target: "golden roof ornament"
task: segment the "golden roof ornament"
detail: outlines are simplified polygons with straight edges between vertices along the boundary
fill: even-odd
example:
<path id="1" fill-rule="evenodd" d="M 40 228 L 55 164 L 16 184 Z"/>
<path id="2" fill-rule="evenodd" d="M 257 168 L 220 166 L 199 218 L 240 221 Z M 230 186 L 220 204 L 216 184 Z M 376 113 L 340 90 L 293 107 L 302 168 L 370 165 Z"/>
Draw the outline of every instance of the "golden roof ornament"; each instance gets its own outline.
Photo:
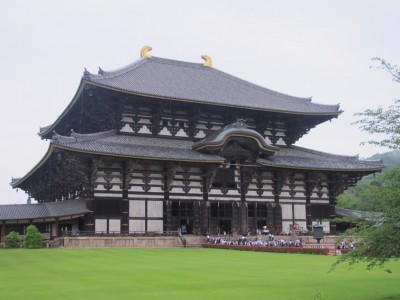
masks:
<path id="1" fill-rule="evenodd" d="M 152 47 L 150 46 L 145 46 L 141 49 L 140 56 L 141 54 L 141 58 L 149 58 L 153 57 L 147 52 L 150 51 L 152 50 Z"/>
<path id="2" fill-rule="evenodd" d="M 210 56 L 208 55 L 202 55 L 201 57 L 205 62 L 204 61 L 203 66 L 210 67 L 212 66 L 212 60 Z"/>

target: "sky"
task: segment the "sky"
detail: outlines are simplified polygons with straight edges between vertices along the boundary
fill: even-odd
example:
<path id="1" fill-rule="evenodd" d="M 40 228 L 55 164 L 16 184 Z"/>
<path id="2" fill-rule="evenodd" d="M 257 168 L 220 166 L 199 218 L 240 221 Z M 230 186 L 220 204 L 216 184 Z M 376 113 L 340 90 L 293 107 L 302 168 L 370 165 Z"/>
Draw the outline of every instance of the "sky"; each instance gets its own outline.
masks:
<path id="1" fill-rule="evenodd" d="M 393 82 L 387 72 L 377 69 L 371 58 L 381 57 L 394 64 L 400 64 L 400 41 L 398 37 L 400 0 L 338 0 L 334 1 L 306 0 L 199 1 L 155 0 L 151 1 L 93 0 L 43 1 L 0 0 L 0 70 L 1 108 L 0 204 L 24 204 L 28 197 L 22 190 L 13 190 L 9 185 L 12 177 L 22 177 L 34 167 L 44 155 L 50 143 L 37 136 L 39 128 L 52 124 L 73 98 L 85 68 L 95 74 L 100 66 L 104 70 L 113 70 L 127 65 L 140 58 L 140 51 L 143 46 L 150 45 L 154 56 L 184 61 L 202 63 L 201 55 L 206 54 L 211 56 L 215 68 L 264 87 L 294 96 L 312 97 L 313 102 L 323 104 L 339 104 L 343 112 L 338 118 L 320 125 L 313 129 L 295 145 L 335 154 L 358 155 L 363 158 L 390 150 L 373 146 L 360 146 L 360 143 L 371 138 L 352 124 L 356 119 L 353 115 L 366 109 L 393 104 L 393 99 L 400 98 L 400 85 Z"/>

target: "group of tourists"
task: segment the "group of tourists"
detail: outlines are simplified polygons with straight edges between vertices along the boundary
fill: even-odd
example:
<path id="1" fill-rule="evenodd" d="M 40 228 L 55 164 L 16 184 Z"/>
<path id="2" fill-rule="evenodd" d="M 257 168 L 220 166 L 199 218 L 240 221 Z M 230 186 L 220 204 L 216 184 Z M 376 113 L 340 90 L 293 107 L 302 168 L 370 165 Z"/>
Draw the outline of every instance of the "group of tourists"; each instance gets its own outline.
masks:
<path id="1" fill-rule="evenodd" d="M 337 245 L 337 250 L 346 249 L 354 249 L 355 247 L 355 242 L 353 241 L 350 242 L 346 241 L 342 240 L 344 241 L 339 242 Z"/>
<path id="2" fill-rule="evenodd" d="M 304 241 L 298 239 L 294 240 L 289 240 L 281 239 L 275 240 L 273 236 L 268 236 L 268 239 L 262 239 L 257 237 L 252 239 L 242 235 L 235 239 L 225 237 L 227 236 L 222 237 L 218 235 L 219 236 L 213 237 L 207 236 L 207 242 L 212 244 L 231 245 L 255 246 L 280 247 L 304 247 Z"/>

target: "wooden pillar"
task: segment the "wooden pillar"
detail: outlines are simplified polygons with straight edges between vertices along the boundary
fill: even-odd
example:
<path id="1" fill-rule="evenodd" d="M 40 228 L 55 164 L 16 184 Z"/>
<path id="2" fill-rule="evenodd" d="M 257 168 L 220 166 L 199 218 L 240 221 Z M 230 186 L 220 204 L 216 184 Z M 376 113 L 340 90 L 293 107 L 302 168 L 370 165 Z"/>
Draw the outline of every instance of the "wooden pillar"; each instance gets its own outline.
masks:
<path id="1" fill-rule="evenodd" d="M 172 201 L 168 200 L 166 200 L 166 225 L 167 231 L 172 231 Z"/>
<path id="2" fill-rule="evenodd" d="M 240 205 L 240 233 L 243 234 L 247 235 L 248 231 L 248 218 L 247 203 L 243 202 L 241 202 Z"/>
<path id="3" fill-rule="evenodd" d="M 57 217 L 55 220 L 56 231 L 55 229 L 56 233 L 55 239 L 56 238 L 60 237 L 59 236 L 59 220 Z"/>
<path id="4" fill-rule="evenodd" d="M 195 201 L 193 204 L 193 215 L 194 213 L 193 220 L 193 234 L 200 234 L 201 229 L 200 226 L 201 210 L 200 203 L 199 201 Z"/>
<path id="5" fill-rule="evenodd" d="M 84 231 L 87 232 L 94 233 L 95 229 L 94 218 L 93 213 L 89 213 L 85 215 L 84 220 Z M 93 212 L 94 212 L 95 209 L 94 196 L 93 197 L 85 199 L 87 209 Z"/>
<path id="6" fill-rule="evenodd" d="M 202 201 L 201 206 L 201 229 L 202 233 L 210 233 L 210 223 L 209 225 L 210 217 L 210 202 L 208 201 Z"/>
<path id="7" fill-rule="evenodd" d="M 336 198 L 333 198 L 332 201 L 330 197 L 329 202 L 329 217 L 330 219 L 334 219 L 336 216 L 335 212 Z M 330 234 L 335 235 L 336 235 L 337 231 L 336 227 L 336 223 L 330 222 Z"/>
<path id="8" fill-rule="evenodd" d="M 124 234 L 128 234 L 129 232 L 129 200 L 124 198 L 123 197 L 121 204 L 121 233 Z"/>
<path id="9" fill-rule="evenodd" d="M 4 242 L 5 232 L 6 227 L 5 222 L 4 220 L 1 224 L 1 229 L 0 238 L 0 242 Z"/>

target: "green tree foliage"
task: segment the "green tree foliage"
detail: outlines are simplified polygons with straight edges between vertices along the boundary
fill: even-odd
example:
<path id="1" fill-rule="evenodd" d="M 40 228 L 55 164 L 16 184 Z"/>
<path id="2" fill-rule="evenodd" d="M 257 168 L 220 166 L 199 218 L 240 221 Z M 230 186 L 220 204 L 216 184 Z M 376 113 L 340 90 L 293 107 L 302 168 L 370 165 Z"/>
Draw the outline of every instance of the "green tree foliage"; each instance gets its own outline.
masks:
<path id="1" fill-rule="evenodd" d="M 29 225 L 27 228 L 27 230 L 25 236 L 25 241 L 24 243 L 25 247 L 29 249 L 42 248 L 42 236 L 35 225 Z"/>
<path id="2" fill-rule="evenodd" d="M 12 248 L 19 247 L 20 243 L 21 243 L 19 235 L 19 233 L 15 231 L 12 231 L 6 235 L 4 239 L 5 245 L 8 247 Z"/>
<path id="3" fill-rule="evenodd" d="M 387 170 L 377 179 L 376 184 L 368 187 L 365 191 L 373 199 L 375 211 L 382 213 L 365 213 L 360 219 L 353 219 L 357 226 L 346 231 L 345 235 L 350 235 L 361 241 L 354 250 L 345 255 L 341 256 L 335 264 L 346 261 L 352 264 L 360 261 L 364 261 L 368 262 L 368 268 L 383 264 L 390 259 L 400 257 L 400 164 Z"/>
<path id="4" fill-rule="evenodd" d="M 382 175 L 375 178 L 371 177 L 366 185 L 354 190 L 352 195 L 361 199 L 366 205 L 365 210 L 379 212 L 381 213 L 365 213 L 363 217 L 352 221 L 357 222 L 357 226 L 346 231 L 345 235 L 353 235 L 359 242 L 356 248 L 347 254 L 341 256 L 333 266 L 345 261 L 353 264 L 362 261 L 366 261 L 369 268 L 379 265 L 381 266 L 390 259 L 398 259 L 400 256 L 400 165 L 397 165 L 384 171 Z M 364 117 L 356 122 L 362 130 L 372 134 L 384 134 L 386 138 L 379 141 L 373 140 L 366 143 L 390 147 L 394 149 L 400 148 L 400 100 L 395 100 L 395 104 L 386 109 L 380 107 L 375 110 L 367 110 L 356 115 Z M 392 76 L 393 81 L 400 83 L 400 68 L 396 65 L 392 65 L 384 60 L 379 58 L 374 58 L 380 63 L 379 67 L 389 72 Z M 348 205 L 353 205 L 355 200 L 350 196 L 346 196 Z"/>
<path id="5" fill-rule="evenodd" d="M 395 150 L 380 154 L 376 154 L 371 157 L 366 158 L 372 160 L 378 160 L 382 159 L 384 164 L 387 168 L 383 173 L 379 173 L 371 175 L 365 176 L 359 181 L 355 187 L 351 187 L 339 196 L 337 206 L 348 209 L 363 211 L 379 211 L 379 208 L 376 207 L 375 199 L 371 197 L 371 193 L 370 190 L 373 186 L 381 184 L 378 178 L 387 171 L 391 167 L 397 164 L 400 164 L 400 150 Z"/>
<path id="6" fill-rule="evenodd" d="M 354 114 L 362 118 L 354 123 L 359 125 L 361 130 L 373 134 L 383 134 L 385 138 L 378 140 L 371 140 L 366 142 L 366 143 L 375 145 L 384 146 L 394 149 L 400 149 L 400 100 L 394 100 L 394 104 L 387 108 L 379 107 L 376 109 L 368 109 L 363 112 Z M 379 58 L 374 58 L 379 64 L 378 68 L 384 69 L 390 73 L 393 81 L 400 83 L 400 67 L 389 63 L 383 59 Z"/>

